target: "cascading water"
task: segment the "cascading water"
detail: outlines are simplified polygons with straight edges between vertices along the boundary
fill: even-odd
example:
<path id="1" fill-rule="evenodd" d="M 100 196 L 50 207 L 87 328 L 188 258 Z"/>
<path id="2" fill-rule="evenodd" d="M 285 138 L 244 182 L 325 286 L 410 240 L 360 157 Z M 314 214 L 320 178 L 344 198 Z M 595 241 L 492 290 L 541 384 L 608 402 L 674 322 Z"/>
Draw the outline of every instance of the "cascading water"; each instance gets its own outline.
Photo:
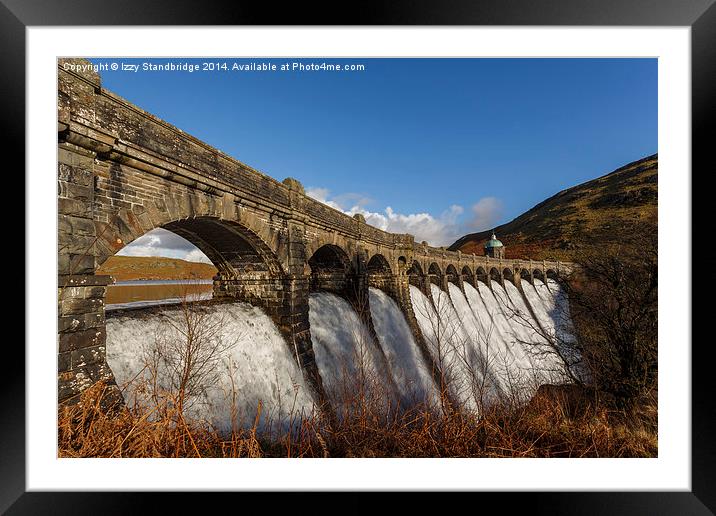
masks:
<path id="1" fill-rule="evenodd" d="M 509 322 L 505 316 L 497 296 L 502 286 L 492 281 L 493 290 L 484 284 L 479 284 L 478 290 L 485 307 L 493 323 L 498 341 L 502 343 L 503 351 L 500 355 L 499 374 L 505 377 L 505 382 L 511 386 L 520 383 L 523 372 L 532 368 L 532 364 L 524 355 L 515 344 L 516 340 Z M 500 291 L 506 296 L 504 290 Z"/>
<path id="2" fill-rule="evenodd" d="M 548 338 L 553 338 L 554 334 L 554 322 L 551 318 L 547 310 L 547 306 L 538 292 L 536 287 L 525 281 L 522 284 L 524 294 L 532 309 L 543 333 Z M 542 284 L 538 279 L 534 280 L 535 285 Z"/>
<path id="3" fill-rule="evenodd" d="M 549 318 L 554 326 L 556 312 L 555 297 L 554 293 L 550 291 L 550 290 L 546 283 L 538 279 L 534 279 L 534 287 Z"/>
<path id="4" fill-rule="evenodd" d="M 462 324 L 468 339 L 466 343 L 465 365 L 468 370 L 468 376 L 472 382 L 471 394 L 474 400 L 478 400 L 480 404 L 486 403 L 495 398 L 500 389 L 500 383 L 495 371 L 490 355 L 490 347 L 489 334 L 485 332 L 479 319 L 480 315 L 474 311 L 467 298 L 456 285 L 448 283 L 450 296 L 457 315 Z M 478 294 L 469 284 L 465 284 L 464 289 L 472 289 L 479 299 Z"/>
<path id="5" fill-rule="evenodd" d="M 539 380 L 536 376 L 536 365 L 532 355 L 526 347 L 525 341 L 529 341 L 531 336 L 525 327 L 521 324 L 516 324 L 514 320 L 516 309 L 503 286 L 494 280 L 491 284 L 492 297 L 488 293 L 483 298 L 489 307 L 491 297 L 495 302 L 490 308 L 493 316 L 493 320 L 498 321 L 504 338 L 509 350 L 514 358 L 513 364 L 507 364 L 500 373 L 505 376 L 511 395 L 523 400 L 529 399 L 537 388 Z"/>
<path id="6" fill-rule="evenodd" d="M 417 320 L 432 358 L 448 394 L 467 408 L 475 410 L 477 406 L 477 399 L 474 395 L 476 385 L 480 384 L 477 367 L 471 369 L 469 365 L 477 363 L 476 351 L 468 334 L 452 304 L 448 295 L 435 285 L 431 284 L 431 292 L 433 303 L 416 287 L 410 286 L 411 300 Z"/>
<path id="7" fill-rule="evenodd" d="M 588 379 L 588 375 L 578 354 L 575 350 L 576 339 L 575 332 L 571 316 L 568 297 L 564 289 L 560 283 L 550 278 L 546 280 L 547 289 L 552 296 L 550 305 L 553 309 L 550 313 L 551 318 L 554 322 L 555 333 L 557 340 L 561 347 L 563 355 L 573 364 L 570 368 L 574 376 L 580 378 L 584 381 Z"/>
<path id="8" fill-rule="evenodd" d="M 474 317 L 478 324 L 479 332 L 479 344 L 483 350 L 483 355 L 487 361 L 487 365 L 492 383 L 492 392 L 498 393 L 509 386 L 503 376 L 498 374 L 500 368 L 504 366 L 505 362 L 512 362 L 512 353 L 508 350 L 508 346 L 502 334 L 496 327 L 490 312 L 487 308 L 478 289 L 465 282 L 464 287 L 467 300 Z M 478 285 L 479 290 L 489 289 L 483 282 Z"/>
<path id="9" fill-rule="evenodd" d="M 107 318 L 107 360 L 120 387 L 132 382 L 125 392 L 128 402 L 150 403 L 151 392 L 141 391 L 131 386 L 152 384 L 152 364 L 156 364 L 158 390 L 176 392 L 177 375 L 171 371 L 178 365 L 162 359 L 172 350 L 187 349 L 187 334 L 191 334 L 193 346 L 202 349 L 194 355 L 202 357 L 206 365 L 203 370 L 194 368 L 197 384 L 191 386 L 185 407 L 187 417 L 205 420 L 221 432 L 228 432 L 233 427 L 252 427 L 261 401 L 261 416 L 258 422 L 258 430 L 284 429 L 302 415 L 309 415 L 314 408 L 314 399 L 294 358 L 274 323 L 262 310 L 245 303 L 237 302 L 179 308 L 165 308 L 146 313 L 118 314 Z"/>
<path id="10" fill-rule="evenodd" d="M 523 399 L 531 396 L 537 383 L 561 380 L 547 373 L 557 369 L 554 359 L 532 356 L 526 348 L 550 335 L 565 343 L 575 341 L 566 294 L 556 281 L 521 282 L 524 295 L 508 281 L 505 289 L 495 281 L 492 289 L 480 282 L 477 289 L 465 282 L 464 292 L 450 282 L 449 295 L 431 283 L 432 301 L 415 286 L 409 286 L 413 310 L 433 361 L 427 364 L 397 303 L 381 290 L 369 288 L 371 316 L 381 350 L 377 348 L 366 326 L 346 299 L 323 291 L 309 296 L 309 315 L 314 355 L 327 395 L 340 414 L 341 402 L 356 394 L 358 385 L 381 385 L 380 395 L 398 395 L 403 407 L 425 401 L 434 406 L 440 401 L 439 388 L 431 372 L 434 364 L 443 372 L 450 396 L 471 411 L 503 393 L 518 390 Z M 205 420 L 221 431 L 252 426 L 261 402 L 259 430 L 283 428 L 316 409 L 316 402 L 290 350 L 274 323 L 262 310 L 243 302 L 203 305 L 190 310 L 201 315 L 204 325 L 214 329 L 203 336 L 221 352 L 213 358 L 211 374 L 205 375 L 206 384 L 192 387 L 185 409 L 188 417 Z M 107 317 L 107 360 L 121 388 L 126 382 L 151 384 L 152 356 L 156 365 L 158 389 L 171 390 L 176 387 L 170 365 L 155 358 L 165 346 L 185 341 L 190 318 L 181 306 L 114 314 Z M 126 391 L 127 402 L 151 403 L 150 391 Z"/>
<path id="11" fill-rule="evenodd" d="M 556 382 L 563 380 L 560 370 L 557 356 L 552 353 L 548 352 L 547 340 L 540 324 L 533 316 L 520 291 L 513 283 L 505 281 L 505 289 L 511 303 L 510 321 L 519 341 L 523 344 L 522 347 L 530 357 L 534 365 L 533 376 L 536 384 Z"/>
<path id="12" fill-rule="evenodd" d="M 494 281 L 491 289 L 481 282 L 476 289 L 468 283 L 464 283 L 465 295 L 456 285 L 449 283 L 449 295 L 431 284 L 433 303 L 415 286 L 410 287 L 412 303 L 420 327 L 434 360 L 440 369 L 449 371 L 449 392 L 466 408 L 473 410 L 484 403 L 488 403 L 501 393 L 508 392 L 511 396 L 524 400 L 529 399 L 541 383 L 563 381 L 556 355 L 542 354 L 546 348 L 539 346 L 545 344 L 540 322 L 535 320 L 529 306 L 516 286 L 508 281 L 504 287 Z M 547 315 L 546 308 L 533 288 L 531 303 L 539 307 L 538 313 Z"/>
<path id="13" fill-rule="evenodd" d="M 401 403 L 405 406 L 410 406 L 417 402 L 426 402 L 434 406 L 438 401 L 438 393 L 428 365 L 424 361 L 407 322 L 397 303 L 381 290 L 370 287 L 369 292 L 369 298 L 372 320 L 381 345 L 384 351 L 390 371 L 401 398 Z"/>
<path id="14" fill-rule="evenodd" d="M 569 300 L 563 287 L 555 280 L 548 278 L 546 282 L 547 287 L 552 297 L 552 318 L 554 321 L 557 334 L 559 338 L 562 342 L 573 343 L 577 340 L 574 334 L 574 329 L 571 317 L 569 305 Z"/>
<path id="15" fill-rule="evenodd" d="M 520 359 L 525 365 L 528 363 L 530 368 L 534 367 L 534 363 L 528 353 L 525 352 L 524 346 L 532 341 L 532 335 L 525 322 L 519 319 L 524 316 L 524 311 L 520 311 L 513 302 L 507 291 L 510 286 L 515 287 L 510 281 L 504 281 L 507 288 L 496 282 L 492 282 L 492 289 L 494 296 L 498 303 L 501 314 L 508 323 L 509 330 L 508 332 L 509 338 L 508 342 L 512 345 L 514 355 Z"/>
<path id="16" fill-rule="evenodd" d="M 434 364 L 437 368 L 437 375 L 444 378 L 442 371 L 448 367 L 442 365 L 453 361 L 452 353 L 448 353 L 450 346 L 442 343 L 445 334 L 452 331 L 445 328 L 443 321 L 439 316 L 429 298 L 421 292 L 419 288 L 411 284 L 409 287 L 412 305 L 415 316 Z M 439 394 L 442 387 L 438 387 Z M 449 380 L 442 383 L 448 384 Z M 454 330 L 454 323 L 452 327 Z"/>
<path id="17" fill-rule="evenodd" d="M 549 285 L 535 278 L 534 282 L 535 300 L 535 304 L 539 306 L 544 318 L 544 324 L 551 338 L 555 342 L 569 342 L 573 341 L 568 302 L 559 284 L 550 279 L 547 280 Z"/>
<path id="18" fill-rule="evenodd" d="M 549 278 L 550 287 L 538 279 L 534 279 L 534 286 L 523 281 L 523 290 L 543 330 L 543 335 L 560 353 L 570 364 L 570 369 L 573 375 L 585 379 L 584 374 L 580 365 L 581 361 L 573 346 L 576 340 L 569 310 L 568 300 L 561 286 Z"/>
<path id="19" fill-rule="evenodd" d="M 389 383 L 384 381 L 384 371 L 379 354 L 365 325 L 351 305 L 345 300 L 337 295 L 327 292 L 310 293 L 309 302 L 309 318 L 314 354 L 324 388 L 336 409 L 340 409 L 346 402 L 354 402 L 355 395 L 371 391 L 373 387 L 390 388 Z"/>

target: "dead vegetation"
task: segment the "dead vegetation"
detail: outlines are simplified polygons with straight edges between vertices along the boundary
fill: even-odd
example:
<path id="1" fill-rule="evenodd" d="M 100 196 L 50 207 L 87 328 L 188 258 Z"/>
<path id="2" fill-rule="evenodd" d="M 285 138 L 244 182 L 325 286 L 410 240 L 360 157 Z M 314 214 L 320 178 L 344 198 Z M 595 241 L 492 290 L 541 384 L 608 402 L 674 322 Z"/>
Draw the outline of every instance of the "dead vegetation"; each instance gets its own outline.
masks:
<path id="1" fill-rule="evenodd" d="M 160 418 L 153 417 L 154 412 L 138 407 L 127 407 L 115 412 L 102 407 L 100 401 L 104 385 L 97 384 L 83 393 L 80 403 L 61 409 L 58 422 L 59 457 L 435 457 L 653 457 L 657 456 L 656 399 L 646 400 L 639 418 L 629 417 L 623 412 L 611 410 L 597 400 L 576 413 L 560 397 L 538 397 L 531 403 L 518 409 L 495 406 L 481 416 L 457 410 L 444 413 L 425 406 L 417 406 L 407 410 L 386 412 L 367 405 L 341 420 L 330 421 L 318 414 L 301 419 L 290 431 L 268 438 L 257 431 L 256 427 L 234 430 L 228 435 L 223 435 L 198 421 L 185 419 L 175 408 L 165 407 Z M 354 408 L 360 401 L 344 400 Z"/>

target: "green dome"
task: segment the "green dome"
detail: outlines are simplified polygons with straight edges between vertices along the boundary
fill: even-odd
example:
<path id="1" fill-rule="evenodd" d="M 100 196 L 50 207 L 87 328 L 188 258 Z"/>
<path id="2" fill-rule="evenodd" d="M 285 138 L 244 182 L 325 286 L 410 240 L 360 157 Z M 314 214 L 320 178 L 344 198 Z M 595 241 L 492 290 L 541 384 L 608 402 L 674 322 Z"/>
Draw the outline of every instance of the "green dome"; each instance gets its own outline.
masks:
<path id="1" fill-rule="evenodd" d="M 503 245 L 501 241 L 497 239 L 494 233 L 493 232 L 491 239 L 487 241 L 484 247 L 487 248 L 503 247 Z"/>

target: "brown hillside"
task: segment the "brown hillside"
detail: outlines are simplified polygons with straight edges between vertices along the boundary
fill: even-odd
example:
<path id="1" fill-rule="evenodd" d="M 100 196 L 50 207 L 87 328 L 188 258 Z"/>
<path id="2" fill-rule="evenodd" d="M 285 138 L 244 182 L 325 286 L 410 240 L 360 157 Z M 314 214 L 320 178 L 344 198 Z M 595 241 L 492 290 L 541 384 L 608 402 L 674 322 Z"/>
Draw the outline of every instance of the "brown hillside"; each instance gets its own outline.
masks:
<path id="1" fill-rule="evenodd" d="M 497 237 L 505 244 L 506 258 L 552 259 L 569 260 L 572 255 L 579 250 L 629 238 L 639 231 L 657 231 L 657 203 L 658 155 L 652 155 L 626 165 L 604 176 L 562 191 L 542 202 L 510 222 L 496 228 Z M 484 254 L 483 245 L 490 238 L 491 230 L 467 235 L 457 240 L 449 249 L 480 255 Z"/>
<path id="2" fill-rule="evenodd" d="M 111 275 L 118 281 L 136 280 L 140 279 L 147 280 L 192 279 L 210 279 L 217 273 L 217 269 L 211 264 L 192 262 L 179 259 L 157 257 L 112 256 L 97 270 L 97 274 Z"/>

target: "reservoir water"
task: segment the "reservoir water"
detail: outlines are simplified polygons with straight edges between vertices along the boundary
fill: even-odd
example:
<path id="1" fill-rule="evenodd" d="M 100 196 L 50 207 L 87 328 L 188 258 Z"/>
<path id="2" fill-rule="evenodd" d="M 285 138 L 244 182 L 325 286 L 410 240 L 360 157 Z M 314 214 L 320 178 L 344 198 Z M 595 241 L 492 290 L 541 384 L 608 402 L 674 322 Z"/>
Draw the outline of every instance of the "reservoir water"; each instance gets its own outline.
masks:
<path id="1" fill-rule="evenodd" d="M 189 301 L 207 300 L 212 298 L 213 286 L 212 280 L 139 280 L 117 282 L 108 286 L 106 301 L 106 310 L 125 308 L 134 308 L 164 304 L 173 304 L 180 303 L 183 298 Z"/>

